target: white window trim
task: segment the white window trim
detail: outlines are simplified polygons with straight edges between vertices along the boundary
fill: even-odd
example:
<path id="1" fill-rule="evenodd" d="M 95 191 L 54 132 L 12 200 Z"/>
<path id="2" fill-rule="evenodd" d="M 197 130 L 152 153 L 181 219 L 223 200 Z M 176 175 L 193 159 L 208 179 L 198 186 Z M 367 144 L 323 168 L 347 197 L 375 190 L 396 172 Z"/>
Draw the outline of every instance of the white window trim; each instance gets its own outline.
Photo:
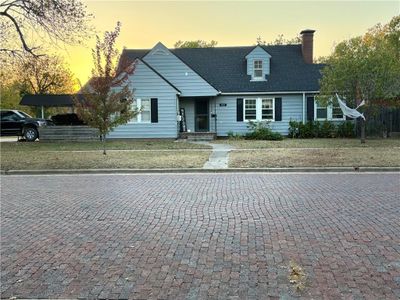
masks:
<path id="1" fill-rule="evenodd" d="M 253 62 L 253 72 L 252 81 L 260 81 L 265 80 L 264 75 L 264 61 L 261 59 L 254 59 Z M 256 62 L 261 62 L 261 69 L 256 69 L 255 66 Z M 261 70 L 261 76 L 255 76 L 255 71 L 257 70 Z"/>
<path id="2" fill-rule="evenodd" d="M 246 122 L 258 122 L 262 121 L 269 122 L 275 122 L 275 98 L 268 97 L 256 98 L 253 97 L 249 98 L 244 98 L 243 101 L 243 121 Z M 267 99 L 272 100 L 272 107 L 273 115 L 273 119 L 262 119 L 262 99 Z M 246 119 L 246 113 L 245 115 L 246 109 L 246 100 L 256 100 L 256 119 L 252 120 L 250 120 Z"/>
<path id="3" fill-rule="evenodd" d="M 151 123 L 151 98 L 137 98 L 139 99 L 135 99 L 136 103 L 136 108 L 132 107 L 132 109 L 137 109 L 138 111 L 137 115 L 136 116 L 136 121 L 132 121 L 132 119 L 127 123 L 130 124 L 136 124 L 140 123 L 143 124 L 147 124 Z M 141 111 L 142 105 L 142 100 L 149 100 L 150 110 L 149 108 L 150 116 L 150 120 L 148 121 L 142 121 L 142 109 Z"/>
<path id="4" fill-rule="evenodd" d="M 317 101 L 314 101 L 314 120 L 317 121 L 326 121 L 324 120 L 331 121 L 341 121 L 346 120 L 346 117 L 343 113 L 343 118 L 333 118 L 332 116 L 333 108 L 332 104 L 330 104 L 326 106 L 327 110 L 327 118 L 317 118 Z"/>

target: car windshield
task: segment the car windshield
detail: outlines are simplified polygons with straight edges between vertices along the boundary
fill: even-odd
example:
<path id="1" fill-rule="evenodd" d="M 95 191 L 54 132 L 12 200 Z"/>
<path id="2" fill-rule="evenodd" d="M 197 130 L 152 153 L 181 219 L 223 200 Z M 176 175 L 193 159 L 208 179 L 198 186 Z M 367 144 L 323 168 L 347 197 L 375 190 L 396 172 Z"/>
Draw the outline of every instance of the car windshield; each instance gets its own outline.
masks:
<path id="1" fill-rule="evenodd" d="M 26 118 L 32 118 L 32 117 L 24 112 L 20 111 L 17 111 L 17 112 L 21 117 Z"/>

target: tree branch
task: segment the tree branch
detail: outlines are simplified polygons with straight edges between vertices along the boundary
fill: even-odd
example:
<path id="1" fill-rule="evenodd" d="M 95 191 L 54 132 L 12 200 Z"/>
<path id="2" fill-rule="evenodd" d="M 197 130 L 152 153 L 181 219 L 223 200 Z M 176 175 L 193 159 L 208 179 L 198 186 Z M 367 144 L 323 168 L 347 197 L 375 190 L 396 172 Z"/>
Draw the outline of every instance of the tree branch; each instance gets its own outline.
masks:
<path id="1" fill-rule="evenodd" d="M 0 16 L 4 16 L 11 20 L 14 25 L 19 36 L 21 42 L 25 51 L 26 51 L 35 57 L 39 56 L 37 55 L 33 52 L 35 48 L 29 48 L 26 42 L 23 34 L 18 23 L 15 19 L 15 18 L 8 14 L 7 11 L 8 7 L 4 12 L 0 12 Z"/>

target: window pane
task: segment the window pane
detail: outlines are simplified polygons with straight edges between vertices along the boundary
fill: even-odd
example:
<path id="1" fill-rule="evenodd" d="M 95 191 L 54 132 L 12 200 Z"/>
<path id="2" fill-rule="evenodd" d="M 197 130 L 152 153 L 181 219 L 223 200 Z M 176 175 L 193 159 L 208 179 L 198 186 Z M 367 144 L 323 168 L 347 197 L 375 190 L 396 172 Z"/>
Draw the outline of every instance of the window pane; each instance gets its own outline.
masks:
<path id="1" fill-rule="evenodd" d="M 141 121 L 144 122 L 150 122 L 151 118 L 151 114 L 150 111 L 142 111 L 141 114 Z"/>
<path id="2" fill-rule="evenodd" d="M 245 102 L 245 119 L 249 120 L 253 120 L 256 119 L 256 99 L 246 99 Z"/>
<path id="3" fill-rule="evenodd" d="M 261 60 L 257 60 L 255 61 L 254 62 L 254 68 L 257 69 L 262 69 L 262 61 Z"/>
<path id="4" fill-rule="evenodd" d="M 273 110 L 271 109 L 263 109 L 262 112 L 262 119 L 273 119 Z"/>
<path id="5" fill-rule="evenodd" d="M 324 108 L 317 108 L 317 119 L 326 119 L 327 117 L 327 109 L 326 107 Z"/>
<path id="6" fill-rule="evenodd" d="M 253 120 L 256 119 L 256 110 L 246 110 L 245 117 L 245 119 L 249 120 Z"/>
<path id="7" fill-rule="evenodd" d="M 262 70 L 254 70 L 254 77 L 262 77 Z"/>
<path id="8" fill-rule="evenodd" d="M 271 99 L 262 99 L 262 107 L 263 109 L 268 108 L 272 108 L 273 100 Z"/>
<path id="9" fill-rule="evenodd" d="M 256 109 L 256 100 L 254 99 L 246 99 L 245 102 L 245 108 L 248 109 Z"/>
<path id="10" fill-rule="evenodd" d="M 142 99 L 141 102 L 141 109 L 144 110 L 150 110 L 150 99 Z"/>
<path id="11" fill-rule="evenodd" d="M 332 112 L 332 118 L 335 119 L 343 119 L 343 113 L 340 107 L 333 107 Z"/>

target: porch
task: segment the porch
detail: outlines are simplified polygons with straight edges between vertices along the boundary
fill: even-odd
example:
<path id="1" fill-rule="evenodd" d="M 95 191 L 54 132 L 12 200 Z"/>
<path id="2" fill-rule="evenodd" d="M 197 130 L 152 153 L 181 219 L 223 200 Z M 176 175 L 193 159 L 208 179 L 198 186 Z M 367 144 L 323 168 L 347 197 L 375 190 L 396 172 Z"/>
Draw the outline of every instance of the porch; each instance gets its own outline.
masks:
<path id="1" fill-rule="evenodd" d="M 179 110 L 180 120 L 178 123 L 179 134 L 180 138 L 184 138 L 190 140 L 213 140 L 216 136 L 216 123 L 217 121 L 215 101 L 213 97 L 179 97 Z"/>

